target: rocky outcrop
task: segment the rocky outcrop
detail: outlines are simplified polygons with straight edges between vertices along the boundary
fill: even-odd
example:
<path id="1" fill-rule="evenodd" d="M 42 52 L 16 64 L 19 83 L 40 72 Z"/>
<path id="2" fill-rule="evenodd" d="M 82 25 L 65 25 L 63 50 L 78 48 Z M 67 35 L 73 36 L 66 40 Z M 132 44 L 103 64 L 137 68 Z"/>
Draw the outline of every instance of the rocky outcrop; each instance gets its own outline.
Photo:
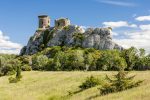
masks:
<path id="1" fill-rule="evenodd" d="M 109 28 L 89 28 L 85 30 L 79 26 L 74 25 L 70 25 L 62 28 L 51 27 L 51 28 L 44 30 L 40 30 L 36 31 L 34 35 L 29 39 L 27 46 L 23 47 L 20 53 L 20 55 L 22 55 L 27 54 L 25 55 L 33 54 L 47 47 L 56 46 L 78 46 L 86 48 L 93 48 L 101 50 L 108 49 L 115 49 L 122 50 L 123 48 L 117 44 L 113 42 L 112 38 L 111 29 Z"/>

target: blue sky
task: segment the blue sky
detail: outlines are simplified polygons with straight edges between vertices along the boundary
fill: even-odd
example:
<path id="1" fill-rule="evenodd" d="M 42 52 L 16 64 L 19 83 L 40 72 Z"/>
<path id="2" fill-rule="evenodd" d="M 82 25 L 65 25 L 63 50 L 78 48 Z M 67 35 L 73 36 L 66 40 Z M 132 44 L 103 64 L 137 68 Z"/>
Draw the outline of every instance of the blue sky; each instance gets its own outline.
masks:
<path id="1" fill-rule="evenodd" d="M 74 24 L 87 27 L 100 27 L 109 26 L 113 27 L 113 31 L 114 41 L 124 46 L 124 47 L 128 47 L 132 45 L 137 47 L 140 48 L 140 47 L 145 48 L 149 53 L 150 51 L 150 45 L 148 45 L 148 43 L 150 39 L 150 8 L 149 3 L 150 5 L 150 0 L 1 0 L 0 3 L 0 53 L 18 53 L 20 49 L 23 45 L 26 45 L 28 40 L 31 35 L 33 35 L 38 26 L 38 20 L 37 16 L 41 14 L 46 14 L 50 16 L 51 18 L 51 26 L 53 26 L 54 20 L 55 19 L 61 17 L 66 17 L 70 19 L 72 24 Z"/>

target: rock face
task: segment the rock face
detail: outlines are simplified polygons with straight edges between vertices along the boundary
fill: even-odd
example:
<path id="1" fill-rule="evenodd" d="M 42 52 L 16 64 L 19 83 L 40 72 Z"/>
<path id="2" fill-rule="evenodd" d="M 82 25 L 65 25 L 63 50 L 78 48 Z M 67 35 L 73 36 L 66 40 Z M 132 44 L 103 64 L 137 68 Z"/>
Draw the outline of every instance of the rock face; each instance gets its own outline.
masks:
<path id="1" fill-rule="evenodd" d="M 29 39 L 27 46 L 24 46 L 21 51 L 20 54 L 21 55 L 28 55 L 33 54 L 44 49 L 44 48 L 54 46 L 78 46 L 86 48 L 93 48 L 101 50 L 108 49 L 115 49 L 122 50 L 123 48 L 115 43 L 113 42 L 112 38 L 111 29 L 109 28 L 89 28 L 85 30 L 79 26 L 75 25 L 69 25 L 65 26 L 64 24 L 64 27 L 59 28 L 55 27 L 51 27 L 48 29 L 41 30 L 37 30 L 33 36 Z"/>

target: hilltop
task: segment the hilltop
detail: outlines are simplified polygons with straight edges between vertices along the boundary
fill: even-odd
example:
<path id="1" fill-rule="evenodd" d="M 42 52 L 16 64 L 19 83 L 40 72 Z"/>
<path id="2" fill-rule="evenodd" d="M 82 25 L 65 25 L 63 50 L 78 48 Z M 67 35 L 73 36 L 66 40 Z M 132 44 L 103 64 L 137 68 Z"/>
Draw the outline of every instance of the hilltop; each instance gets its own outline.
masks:
<path id="1" fill-rule="evenodd" d="M 108 27 L 109 28 L 90 28 L 84 29 L 80 26 L 71 24 L 69 19 L 67 18 L 60 18 L 55 20 L 55 24 L 52 28 L 50 24 L 50 20 L 49 16 L 45 15 L 40 15 L 42 16 L 38 16 L 39 20 L 39 26 L 34 35 L 30 37 L 30 38 L 26 46 L 23 47 L 20 53 L 20 55 L 24 55 L 34 54 L 38 52 L 38 51 L 42 51 L 45 48 L 55 46 L 63 46 L 74 47 L 93 48 L 101 50 L 110 49 L 108 50 L 115 49 L 122 50 L 123 48 L 114 42 L 112 38 L 112 28 Z"/>

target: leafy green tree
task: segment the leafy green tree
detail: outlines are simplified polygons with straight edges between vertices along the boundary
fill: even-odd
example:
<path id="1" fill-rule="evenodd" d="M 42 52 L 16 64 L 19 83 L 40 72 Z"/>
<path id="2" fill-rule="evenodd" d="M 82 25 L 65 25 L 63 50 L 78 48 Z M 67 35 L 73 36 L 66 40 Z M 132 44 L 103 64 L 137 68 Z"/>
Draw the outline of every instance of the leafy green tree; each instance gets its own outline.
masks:
<path id="1" fill-rule="evenodd" d="M 93 60 L 92 54 L 88 53 L 85 53 L 84 56 L 84 63 L 87 71 L 88 69 L 89 71 L 89 68 L 92 63 L 94 59 Z"/>
<path id="2" fill-rule="evenodd" d="M 17 66 L 16 73 L 16 77 L 15 78 L 11 77 L 8 78 L 10 79 L 8 79 L 10 83 L 18 83 L 16 82 L 20 81 L 21 77 L 22 79 L 21 70 L 21 62 L 19 60 L 15 62 L 17 62 L 16 68 Z"/>
<path id="3" fill-rule="evenodd" d="M 2 61 L 0 57 L 0 69 L 2 66 Z"/>
<path id="4" fill-rule="evenodd" d="M 20 66 L 17 66 L 16 77 L 16 78 L 20 80 L 21 77 L 22 79 L 21 70 Z"/>
<path id="5" fill-rule="evenodd" d="M 102 53 L 101 52 L 101 51 L 93 49 L 89 49 L 89 51 L 92 57 L 88 58 L 91 59 L 92 58 L 93 59 L 92 62 L 89 67 L 89 70 L 97 70 L 97 62 L 99 58 L 100 58 Z"/>
<path id="6" fill-rule="evenodd" d="M 33 70 L 44 70 L 44 69 L 46 66 L 48 62 L 48 57 L 44 55 L 35 56 L 37 55 L 35 55 L 32 59 L 32 66 Z"/>
<path id="7" fill-rule="evenodd" d="M 53 68 L 54 66 L 53 70 L 57 70 L 58 71 L 62 69 L 61 66 L 60 60 L 63 60 L 61 59 L 63 57 L 63 53 L 62 52 L 58 52 L 54 57 L 53 64 Z M 60 56 L 61 58 L 59 58 Z"/>
<path id="8" fill-rule="evenodd" d="M 97 70 L 121 70 L 125 68 L 126 68 L 127 65 L 124 59 L 124 57 L 123 59 L 120 55 L 120 52 L 116 50 L 110 50 L 112 51 L 108 50 L 107 51 L 103 51 L 102 55 L 101 56 L 97 61 Z"/>
<path id="9" fill-rule="evenodd" d="M 135 65 L 136 61 L 136 60 L 138 57 L 138 51 L 135 47 L 131 47 L 131 48 L 125 50 L 121 53 L 123 58 L 124 58 L 127 64 L 127 66 L 126 70 L 132 70 Z"/>
<path id="10" fill-rule="evenodd" d="M 83 51 L 81 50 L 72 50 L 72 52 L 70 52 L 69 56 L 68 60 L 69 58 L 69 62 L 68 63 L 70 67 L 71 65 L 71 69 L 74 70 L 85 70 L 84 62 Z"/>
<path id="11" fill-rule="evenodd" d="M 9 60 L 3 67 L 1 71 L 4 75 L 11 75 L 15 74 L 16 69 L 17 71 L 17 66 L 20 66 L 20 61 L 16 59 L 12 59 L 14 60 Z"/>
<path id="12" fill-rule="evenodd" d="M 150 63 L 149 65 L 150 62 L 149 57 L 145 55 L 145 50 L 141 48 L 140 50 L 139 48 L 139 54 L 136 60 L 135 67 L 134 65 L 133 69 L 138 70 L 146 70 L 150 69 Z"/>

